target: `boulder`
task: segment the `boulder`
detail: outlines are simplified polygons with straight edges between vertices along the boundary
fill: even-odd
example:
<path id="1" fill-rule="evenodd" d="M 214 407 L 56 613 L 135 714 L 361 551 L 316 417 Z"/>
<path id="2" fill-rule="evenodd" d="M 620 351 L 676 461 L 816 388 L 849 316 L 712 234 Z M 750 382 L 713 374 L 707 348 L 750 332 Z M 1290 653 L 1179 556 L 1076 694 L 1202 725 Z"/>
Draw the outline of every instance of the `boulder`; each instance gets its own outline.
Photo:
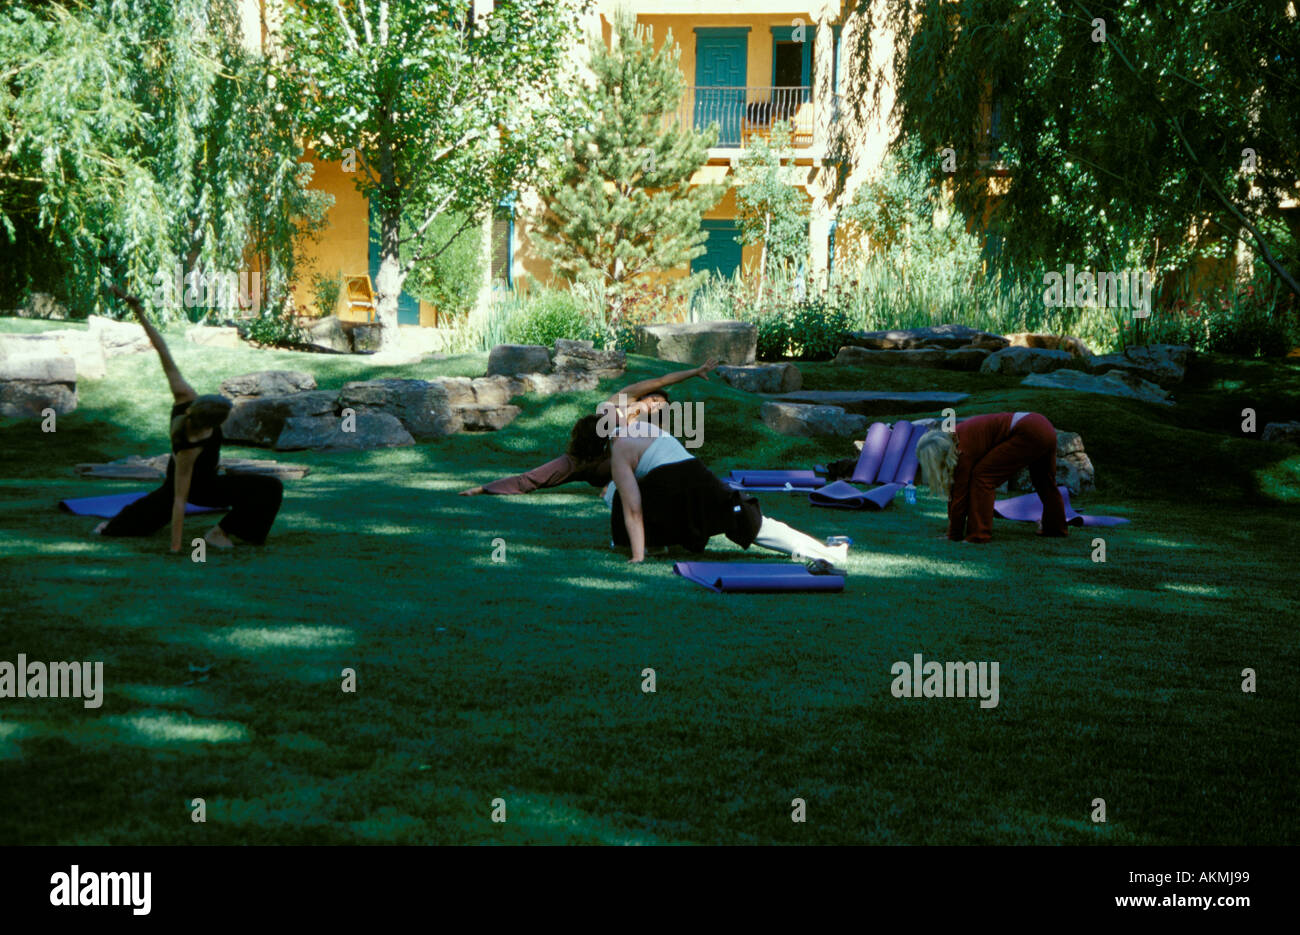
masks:
<path id="1" fill-rule="evenodd" d="M 971 397 L 965 393 L 926 392 L 838 391 L 818 391 L 802 390 L 771 397 L 772 401 L 838 407 L 850 412 L 867 416 L 889 415 L 902 413 L 938 411 L 950 407 L 955 407 Z"/>
<path id="2" fill-rule="evenodd" d="M 477 403 L 473 381 L 469 378 L 460 377 L 436 377 L 428 381 L 431 386 L 435 387 L 439 399 L 452 409 L 472 405 Z"/>
<path id="3" fill-rule="evenodd" d="M 650 357 L 695 365 L 701 364 L 714 357 L 721 363 L 736 365 L 749 365 L 755 362 L 757 333 L 755 324 L 736 321 L 716 321 L 690 324 L 659 324 L 639 326 L 636 332 L 636 352 Z"/>
<path id="4" fill-rule="evenodd" d="M 1261 440 L 1268 442 L 1293 444 L 1300 445 L 1300 421 L 1290 421 L 1292 422 L 1269 423 L 1264 426 L 1261 435 Z"/>
<path id="5" fill-rule="evenodd" d="M 1001 336 L 962 325 L 950 323 L 936 326 L 899 330 L 852 332 L 846 338 L 844 344 L 878 350 L 895 350 L 925 348 L 941 348 L 954 349 L 971 345 L 992 351 L 1007 347 L 1007 340 Z"/>
<path id="6" fill-rule="evenodd" d="M 45 409 L 52 409 L 57 415 L 75 411 L 77 403 L 77 374 L 75 361 L 66 355 L 43 358 L 0 358 L 0 416 L 11 418 L 41 418 Z"/>
<path id="7" fill-rule="evenodd" d="M 551 357 L 546 347 L 539 345 L 504 344 L 493 347 L 489 355 L 486 372 L 488 376 L 499 375 L 511 376 L 528 373 L 545 373 L 551 371 Z"/>
<path id="8" fill-rule="evenodd" d="M 352 349 L 351 340 L 337 317 L 331 315 L 312 322 L 303 328 L 305 343 L 319 348 L 342 353 L 350 353 Z"/>
<path id="9" fill-rule="evenodd" d="M 1075 358 L 1088 358 L 1093 356 L 1091 349 L 1080 339 L 1075 336 L 1040 333 L 1021 332 L 1004 335 L 1011 347 L 1022 347 L 1065 351 Z"/>
<path id="10" fill-rule="evenodd" d="M 778 402 L 765 402 L 760 409 L 760 416 L 765 424 L 780 434 L 801 437 L 833 437 L 850 438 L 860 436 L 865 432 L 868 422 L 865 416 L 848 413 L 838 406 L 812 405 Z"/>
<path id="11" fill-rule="evenodd" d="M 269 447 L 275 444 L 289 418 L 328 415 L 336 414 L 339 393 L 335 391 L 309 391 L 284 396 L 247 398 L 236 404 L 222 427 L 223 436 L 230 442 Z"/>
<path id="12" fill-rule="evenodd" d="M 528 379 L 532 386 L 532 392 L 544 396 L 558 393 L 584 391 L 594 389 L 598 386 L 600 378 L 595 373 L 579 371 L 566 371 L 549 374 L 529 374 Z"/>
<path id="13" fill-rule="evenodd" d="M 503 376 L 490 376 L 481 378 L 476 378 L 471 381 L 474 398 L 474 405 L 495 407 L 506 405 L 515 394 L 518 384 L 510 378 Z"/>
<path id="14" fill-rule="evenodd" d="M 714 372 L 722 381 L 733 387 L 747 392 L 776 394 L 796 391 L 802 388 L 802 376 L 797 366 L 790 362 L 750 366 L 718 366 Z"/>
<path id="15" fill-rule="evenodd" d="M 248 398 L 270 396 L 283 396 L 317 389 L 316 379 L 311 374 L 295 371 L 269 370 L 246 374 L 226 379 L 220 385 L 221 393 L 233 401 Z"/>
<path id="16" fill-rule="evenodd" d="M 1081 436 L 1077 433 L 1057 430 L 1057 454 L 1056 483 L 1067 487 L 1071 494 L 1081 494 L 1095 489 L 1095 474 L 1093 466 L 1084 448 Z M 1022 469 L 1012 481 L 1011 489 L 1021 491 L 1029 491 L 1033 489 L 1028 469 Z"/>
<path id="17" fill-rule="evenodd" d="M 200 325 L 189 328 L 186 332 L 186 339 L 190 342 L 201 346 L 237 349 L 241 344 L 238 328 L 232 327 L 224 327 L 204 326 Z"/>
<path id="18" fill-rule="evenodd" d="M 956 370 L 977 371 L 990 353 L 987 349 L 971 346 L 952 349 L 938 348 L 919 348 L 888 350 L 866 348 L 858 345 L 846 345 L 840 349 L 832 363 L 839 365 L 873 365 L 930 367 Z"/>
<path id="19" fill-rule="evenodd" d="M 440 383 L 411 379 L 378 379 L 345 384 L 339 396 L 339 408 L 352 408 L 358 413 L 384 413 L 396 418 L 410 435 L 422 439 L 441 437 L 455 433 L 463 429 L 463 422 L 446 387 Z M 466 404 L 476 403 L 472 398 Z"/>
<path id="20" fill-rule="evenodd" d="M 626 354 L 619 350 L 595 350 L 591 341 L 576 341 L 559 338 L 555 343 L 554 370 L 564 372 L 592 372 L 602 378 L 620 375 L 626 368 Z"/>
<path id="21" fill-rule="evenodd" d="M 341 326 L 348 336 L 351 348 L 354 353 L 362 353 L 375 352 L 380 349 L 382 341 L 382 326 L 376 323 L 356 322 L 341 322 Z"/>
<path id="22" fill-rule="evenodd" d="M 496 431 L 511 423 L 522 412 L 519 407 L 511 405 L 494 406 L 490 405 L 472 405 L 459 409 L 465 431 Z"/>
<path id="23" fill-rule="evenodd" d="M 103 350 L 105 357 L 110 359 L 119 356 L 152 351 L 152 345 L 142 326 L 134 322 L 120 322 L 106 317 L 93 315 L 88 318 L 88 332 L 97 338 Z"/>
<path id="24" fill-rule="evenodd" d="M 1190 346 L 1180 345 L 1156 344 L 1144 346 L 1128 346 L 1122 354 L 1112 354 L 1092 358 L 1088 363 L 1089 372 L 1101 373 L 1111 369 L 1124 370 L 1166 388 L 1180 384 L 1184 379 L 1186 367 L 1194 352 Z"/>
<path id="25" fill-rule="evenodd" d="M 275 445 L 275 450 L 319 449 L 324 450 L 354 450 L 413 445 L 414 439 L 394 416 L 380 412 L 361 412 L 356 414 L 354 432 L 343 431 L 343 418 L 332 415 L 295 417 L 288 419 Z"/>
<path id="26" fill-rule="evenodd" d="M 46 359 L 59 356 L 66 356 L 72 360 L 77 378 L 83 380 L 98 380 L 106 376 L 106 363 L 104 350 L 97 334 L 93 334 L 86 330 L 64 329 L 28 334 L 13 334 L 0 337 L 0 357 Z"/>
<path id="27" fill-rule="evenodd" d="M 1069 352 L 1065 351 L 1016 346 L 1012 346 L 990 354 L 980 366 L 980 373 L 1019 376 L 1027 374 L 1048 372 L 1072 365 L 1075 359 Z"/>
<path id="28" fill-rule="evenodd" d="M 1157 385 L 1144 380 L 1130 372 L 1118 370 L 1112 370 L 1101 376 L 1094 375 L 1075 370 L 1062 369 L 1049 373 L 1033 373 L 1021 381 L 1021 385 L 1042 388 L 1067 389 L 1079 392 L 1100 394 L 1135 399 L 1159 405 L 1174 405 L 1168 393 Z"/>

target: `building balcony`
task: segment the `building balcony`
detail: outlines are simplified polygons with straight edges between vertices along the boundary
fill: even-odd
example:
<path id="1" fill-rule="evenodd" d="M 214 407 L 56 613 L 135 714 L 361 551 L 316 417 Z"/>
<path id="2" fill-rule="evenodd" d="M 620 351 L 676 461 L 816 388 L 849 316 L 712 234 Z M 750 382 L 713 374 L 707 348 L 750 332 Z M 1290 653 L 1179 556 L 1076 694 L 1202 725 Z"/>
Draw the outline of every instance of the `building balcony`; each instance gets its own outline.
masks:
<path id="1" fill-rule="evenodd" d="M 812 150 L 824 144 L 818 125 L 819 108 L 810 87 L 739 86 L 733 87 L 693 87 L 688 88 L 675 119 L 701 130 L 716 125 L 719 134 L 714 150 L 735 150 L 747 148 L 759 139 L 770 140 L 773 124 L 784 121 L 790 125 L 792 148 L 798 151 Z"/>

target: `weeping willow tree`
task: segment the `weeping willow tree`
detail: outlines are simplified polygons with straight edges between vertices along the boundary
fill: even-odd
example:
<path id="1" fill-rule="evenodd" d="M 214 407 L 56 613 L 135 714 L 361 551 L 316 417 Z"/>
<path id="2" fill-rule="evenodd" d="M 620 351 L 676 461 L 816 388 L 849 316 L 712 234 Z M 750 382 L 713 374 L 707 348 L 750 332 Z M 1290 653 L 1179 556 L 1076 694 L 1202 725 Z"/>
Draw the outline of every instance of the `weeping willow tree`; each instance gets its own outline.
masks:
<path id="1" fill-rule="evenodd" d="M 1279 284 L 1296 293 L 1300 218 L 1281 206 L 1297 196 L 1300 162 L 1300 22 L 1291 0 L 1262 0 L 1247 4 L 1162 0 L 962 0 L 859 0 L 851 15 L 860 21 L 851 55 L 875 91 L 848 99 L 859 121 L 880 110 L 885 81 L 897 90 L 892 119 L 901 139 L 920 141 L 935 173 L 949 169 L 955 203 L 972 218 L 988 214 L 988 232 L 1008 266 L 1139 264 L 1151 270 L 1172 270 L 1196 256 L 1223 255 L 1244 240 Z M 995 170 L 1006 173 L 1006 194 L 991 199 Z M 871 71 L 873 45 L 887 41 L 889 49 L 876 48 L 878 69 Z"/>
<path id="2" fill-rule="evenodd" d="M 112 3 L 70 4 L 20 0 L 0 16 L 0 248 L 17 260 L 0 274 L 8 291 L 48 287 L 81 313 L 106 308 L 106 279 L 148 298 L 178 265 L 187 272 L 259 268 L 263 294 L 254 297 L 263 308 L 277 309 L 284 301 L 293 275 L 296 239 L 317 229 L 328 204 L 327 196 L 309 191 L 310 166 L 303 161 L 292 109 L 277 91 L 262 56 L 243 45 L 234 0 L 116 0 Z"/>

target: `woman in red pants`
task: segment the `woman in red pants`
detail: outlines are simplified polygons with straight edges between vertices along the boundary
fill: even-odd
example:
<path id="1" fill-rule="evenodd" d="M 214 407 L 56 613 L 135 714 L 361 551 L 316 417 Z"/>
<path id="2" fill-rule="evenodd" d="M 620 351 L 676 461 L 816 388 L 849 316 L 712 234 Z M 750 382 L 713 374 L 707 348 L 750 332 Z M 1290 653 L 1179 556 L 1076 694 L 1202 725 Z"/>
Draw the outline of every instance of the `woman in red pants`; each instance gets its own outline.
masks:
<path id="1" fill-rule="evenodd" d="M 1034 487 L 1043 504 L 1041 535 L 1059 537 L 1068 535 L 1063 501 L 1056 484 L 1056 431 L 1047 418 L 1034 412 L 984 414 L 959 422 L 954 433 L 932 428 L 917 444 L 917 456 L 929 486 L 948 496 L 948 539 L 984 544 L 990 540 L 996 488 L 1027 467 Z"/>

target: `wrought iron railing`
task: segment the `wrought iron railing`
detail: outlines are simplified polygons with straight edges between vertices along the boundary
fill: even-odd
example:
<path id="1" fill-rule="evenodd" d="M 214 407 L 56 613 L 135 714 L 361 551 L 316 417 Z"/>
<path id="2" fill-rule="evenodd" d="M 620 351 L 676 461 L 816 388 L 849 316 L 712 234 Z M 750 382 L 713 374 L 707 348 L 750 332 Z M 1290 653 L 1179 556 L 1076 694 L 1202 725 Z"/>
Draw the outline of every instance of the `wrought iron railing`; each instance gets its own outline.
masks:
<path id="1" fill-rule="evenodd" d="M 719 128 L 718 147 L 747 147 L 757 138 L 769 138 L 774 124 L 781 120 L 790 124 L 792 146 L 797 149 L 811 147 L 814 143 L 817 113 L 811 87 L 784 87 L 739 86 L 735 87 L 689 87 L 676 118 L 701 130 L 713 124 Z"/>

